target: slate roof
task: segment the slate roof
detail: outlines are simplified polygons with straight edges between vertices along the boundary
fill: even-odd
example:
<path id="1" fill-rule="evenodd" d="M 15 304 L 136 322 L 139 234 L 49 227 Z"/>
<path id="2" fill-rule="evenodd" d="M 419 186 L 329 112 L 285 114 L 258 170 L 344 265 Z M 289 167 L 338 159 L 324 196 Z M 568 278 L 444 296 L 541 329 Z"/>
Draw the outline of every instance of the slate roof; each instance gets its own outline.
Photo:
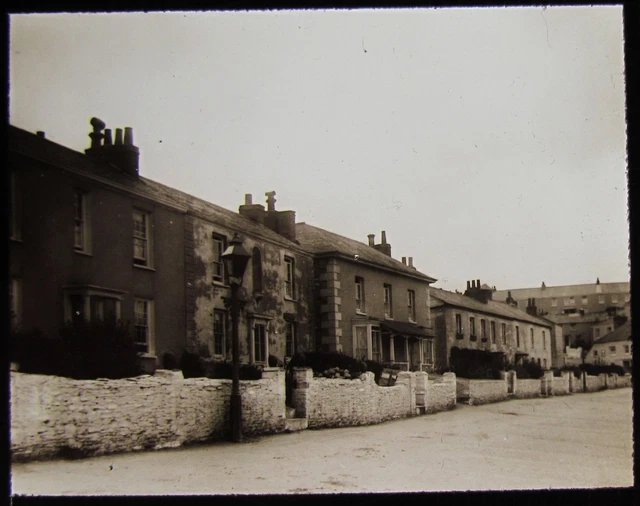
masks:
<path id="1" fill-rule="evenodd" d="M 602 344 L 613 342 L 621 342 L 628 341 L 631 337 L 631 321 L 629 320 L 616 329 L 600 338 L 594 341 L 593 345 Z"/>
<path id="2" fill-rule="evenodd" d="M 430 290 L 431 304 L 431 308 L 448 305 L 479 312 L 506 318 L 549 327 L 553 327 L 552 323 L 543 319 L 532 316 L 521 310 L 504 303 L 491 300 L 486 303 L 481 302 L 471 297 L 432 287 Z"/>
<path id="3" fill-rule="evenodd" d="M 619 282 L 617 283 L 601 283 L 598 285 L 597 283 L 573 285 L 551 286 L 530 288 L 521 288 L 496 290 L 493 294 L 495 300 L 506 300 L 509 290 L 514 299 L 521 300 L 531 298 L 541 298 L 592 295 L 619 293 L 630 293 L 630 282 Z M 595 291 L 597 286 L 600 286 L 600 292 Z"/>
<path id="4" fill-rule="evenodd" d="M 296 223 L 296 238 L 300 243 L 302 247 L 315 254 L 334 254 L 354 262 L 356 254 L 360 261 L 393 270 L 397 272 L 432 283 L 437 280 L 410 267 L 394 259 L 366 244 L 305 223 Z"/>
<path id="5" fill-rule="evenodd" d="M 178 190 L 141 176 L 137 178 L 126 175 L 109 163 L 86 155 L 9 124 L 8 135 L 8 144 L 9 150 L 60 168 L 103 181 L 142 197 L 200 217 L 208 221 L 241 233 L 246 234 L 272 242 L 296 251 L 303 250 L 298 244 L 289 240 L 265 226 L 248 219 L 239 214 Z"/>
<path id="6" fill-rule="evenodd" d="M 421 327 L 409 322 L 405 322 L 392 320 L 385 320 L 380 322 L 380 326 L 389 330 L 395 333 L 420 337 L 435 337 L 435 333 L 434 329 L 426 327 Z"/>

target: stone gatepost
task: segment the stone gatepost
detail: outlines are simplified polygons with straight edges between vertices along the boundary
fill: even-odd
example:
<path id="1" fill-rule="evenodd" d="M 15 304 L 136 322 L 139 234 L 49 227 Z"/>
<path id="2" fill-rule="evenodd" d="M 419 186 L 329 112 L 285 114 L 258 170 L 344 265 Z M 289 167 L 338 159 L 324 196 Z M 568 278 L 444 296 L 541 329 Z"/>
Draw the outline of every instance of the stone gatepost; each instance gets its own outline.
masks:
<path id="1" fill-rule="evenodd" d="M 292 402 L 296 412 L 296 417 L 301 418 L 307 418 L 308 414 L 309 394 L 309 390 L 310 384 L 313 379 L 313 373 L 312 369 L 297 367 L 293 367 L 293 389 Z"/>
<path id="2" fill-rule="evenodd" d="M 398 373 L 398 376 L 396 381 L 396 385 L 407 385 L 409 392 L 409 411 L 408 415 L 415 415 L 416 411 L 416 378 L 414 373 L 403 371 Z"/>
<path id="3" fill-rule="evenodd" d="M 615 373 L 614 372 L 611 376 L 610 388 L 617 388 L 618 384 L 618 375 Z"/>
<path id="4" fill-rule="evenodd" d="M 451 372 L 447 372 L 443 374 L 443 381 L 448 384 L 448 389 L 451 393 L 449 403 L 448 401 L 448 406 L 455 407 L 457 400 L 457 382 L 455 373 Z"/>
<path id="5" fill-rule="evenodd" d="M 563 380 L 564 386 L 566 393 L 571 393 L 572 391 L 571 385 L 572 383 L 573 372 L 571 371 L 561 371 L 561 376 Z"/>
<path id="6" fill-rule="evenodd" d="M 421 407 L 426 406 L 427 393 L 428 383 L 428 374 L 425 372 L 414 372 L 416 382 L 415 387 L 416 406 Z"/>
<path id="7" fill-rule="evenodd" d="M 608 388 L 608 375 L 604 373 L 602 373 L 598 375 L 600 384 L 600 387 L 605 389 Z"/>

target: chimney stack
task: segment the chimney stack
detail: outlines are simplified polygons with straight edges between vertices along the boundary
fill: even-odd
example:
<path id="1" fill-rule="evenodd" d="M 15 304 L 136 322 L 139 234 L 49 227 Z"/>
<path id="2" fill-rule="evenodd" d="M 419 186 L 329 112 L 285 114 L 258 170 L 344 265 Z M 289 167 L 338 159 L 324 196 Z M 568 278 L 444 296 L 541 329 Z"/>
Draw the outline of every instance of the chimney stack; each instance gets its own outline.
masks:
<path id="1" fill-rule="evenodd" d="M 252 204 L 252 194 L 245 194 L 245 201 L 244 205 L 239 205 L 239 214 L 242 216 L 260 224 L 264 224 L 265 220 L 265 209 L 263 205 L 259 204 Z"/>
<path id="2" fill-rule="evenodd" d="M 94 117 L 89 121 L 94 130 L 88 135 L 91 139 L 91 147 L 85 150 L 86 155 L 101 159 L 112 164 L 122 172 L 130 176 L 137 178 L 139 174 L 139 150 L 133 143 L 133 131 L 131 127 L 126 127 L 124 130 L 125 137 L 123 143 L 123 131 L 120 127 L 115 129 L 115 143 L 112 143 L 110 128 L 105 130 L 106 124 L 101 120 Z"/>
<path id="3" fill-rule="evenodd" d="M 372 246 L 377 250 L 390 257 L 391 257 L 391 245 L 387 243 L 386 238 L 386 232 L 382 230 L 381 235 L 381 244 L 375 245 Z"/>
<path id="4" fill-rule="evenodd" d="M 375 234 L 369 234 L 368 237 L 368 245 L 372 247 L 375 245 Z"/>
<path id="5" fill-rule="evenodd" d="M 528 298 L 528 301 L 526 309 L 526 313 L 532 316 L 537 316 L 537 308 L 535 304 L 535 298 Z"/>
<path id="6" fill-rule="evenodd" d="M 45 132 L 43 131 L 38 131 L 37 130 L 36 135 L 41 138 L 45 138 Z"/>
<path id="7" fill-rule="evenodd" d="M 479 279 L 475 280 L 467 281 L 467 288 L 464 295 L 475 299 L 482 303 L 486 303 L 492 299 L 493 294 L 493 290 L 489 288 L 481 288 L 481 284 Z"/>

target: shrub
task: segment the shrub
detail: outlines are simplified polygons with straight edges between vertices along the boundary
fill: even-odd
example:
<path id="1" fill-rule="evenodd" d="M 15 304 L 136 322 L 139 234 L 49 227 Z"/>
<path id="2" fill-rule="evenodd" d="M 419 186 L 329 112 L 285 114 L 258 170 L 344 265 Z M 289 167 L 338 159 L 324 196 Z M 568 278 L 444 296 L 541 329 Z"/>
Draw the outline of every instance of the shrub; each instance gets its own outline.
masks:
<path id="1" fill-rule="evenodd" d="M 182 370 L 184 378 L 205 377 L 204 368 L 202 364 L 198 355 L 189 351 L 185 350 L 182 355 L 180 363 L 180 369 Z"/>
<path id="2" fill-rule="evenodd" d="M 275 356 L 270 354 L 268 358 L 268 363 L 269 367 L 283 367 L 283 361 L 281 360 Z"/>
<path id="3" fill-rule="evenodd" d="M 331 369 L 347 370 L 350 376 L 354 378 L 359 377 L 361 373 L 366 372 L 368 368 L 367 362 L 353 358 L 342 353 L 336 352 L 307 352 L 295 355 L 291 360 L 287 366 L 288 369 L 295 367 L 307 367 L 312 369 L 315 374 L 321 374 Z"/>
<path id="4" fill-rule="evenodd" d="M 524 359 L 522 362 L 522 367 L 526 372 L 529 378 L 534 379 L 538 379 L 544 377 L 544 371 L 540 365 L 536 361 Z"/>
<path id="5" fill-rule="evenodd" d="M 582 370 L 579 366 L 568 366 L 566 365 L 561 368 L 561 371 L 571 371 L 577 379 L 581 378 Z"/>
<path id="6" fill-rule="evenodd" d="M 174 370 L 178 369 L 178 362 L 176 356 L 171 352 L 166 352 L 163 356 L 163 365 L 164 369 L 170 370 Z"/>
<path id="7" fill-rule="evenodd" d="M 380 379 L 383 371 L 383 365 L 378 362 L 371 360 L 366 360 L 365 365 L 368 371 L 374 373 L 376 385 L 380 383 Z"/>
<path id="8" fill-rule="evenodd" d="M 495 354 L 485 350 L 461 349 L 454 346 L 451 350 L 450 359 L 451 369 L 457 376 L 472 379 L 500 379 L 500 373 L 505 367 L 502 354 Z"/>
<path id="9" fill-rule="evenodd" d="M 213 363 L 212 372 L 206 376 L 215 379 L 232 379 L 233 369 L 233 364 L 230 362 L 225 361 L 221 362 Z M 262 378 L 262 368 L 254 364 L 240 364 L 239 371 L 239 380 L 258 380 Z"/>
<path id="10" fill-rule="evenodd" d="M 560 373 L 563 372 L 559 369 L 552 369 L 553 375 L 555 377 L 561 377 L 562 374 Z"/>
<path id="11" fill-rule="evenodd" d="M 585 363 L 580 365 L 581 370 L 585 372 L 589 375 L 608 374 L 613 374 L 624 375 L 625 371 L 622 367 L 614 364 L 607 365 L 595 364 L 589 364 Z"/>

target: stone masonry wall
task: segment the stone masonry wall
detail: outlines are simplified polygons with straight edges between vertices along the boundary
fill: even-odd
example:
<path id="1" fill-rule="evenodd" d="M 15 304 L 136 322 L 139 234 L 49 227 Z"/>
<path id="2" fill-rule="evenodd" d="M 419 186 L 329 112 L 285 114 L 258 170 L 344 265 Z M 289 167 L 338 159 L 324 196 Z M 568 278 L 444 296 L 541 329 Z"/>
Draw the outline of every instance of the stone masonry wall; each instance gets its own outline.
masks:
<path id="1" fill-rule="evenodd" d="M 375 382 L 373 373 L 368 372 L 363 374 L 359 380 L 345 380 L 321 378 L 314 378 L 311 369 L 296 369 L 293 400 L 297 416 L 307 416 L 309 428 L 320 428 L 374 424 L 393 419 L 409 416 L 415 413 L 415 384 L 411 381 L 412 373 L 399 373 L 396 385 L 389 387 L 380 387 Z"/>
<path id="2" fill-rule="evenodd" d="M 62 450 L 74 450 L 83 455 L 95 455 L 144 449 L 157 449 L 180 446 L 185 443 L 225 437 L 227 431 L 231 381 L 201 378 L 183 379 L 181 372 L 158 370 L 155 375 L 116 380 L 74 380 L 51 376 L 11 373 L 11 447 L 13 460 L 25 460 L 54 457 Z M 243 434 L 283 432 L 285 423 L 285 394 L 284 375 L 281 371 L 266 372 L 262 380 L 241 382 L 243 413 Z"/>
<path id="3" fill-rule="evenodd" d="M 568 395 L 571 393 L 570 386 L 570 380 L 569 375 L 574 374 L 571 372 L 567 372 L 563 371 L 561 377 L 553 377 L 552 384 L 552 395 Z"/>
<path id="4" fill-rule="evenodd" d="M 501 401 L 508 399 L 508 388 L 506 379 L 492 380 L 487 379 L 481 380 L 461 378 L 457 378 L 457 394 L 458 400 L 467 399 L 470 405 L 475 405 Z"/>
<path id="5" fill-rule="evenodd" d="M 456 377 L 454 373 L 445 373 L 442 377 L 435 380 L 430 378 L 427 383 L 426 396 L 426 413 L 433 413 L 441 411 L 453 409 L 456 405 L 457 393 Z"/>
<path id="6" fill-rule="evenodd" d="M 586 387 L 585 391 L 590 392 L 598 391 L 603 389 L 604 387 L 602 378 L 599 376 L 586 375 Z"/>
<path id="7" fill-rule="evenodd" d="M 540 397 L 541 393 L 541 379 L 517 379 L 516 382 L 516 389 L 515 387 L 514 397 L 519 398 L 525 398 Z"/>

